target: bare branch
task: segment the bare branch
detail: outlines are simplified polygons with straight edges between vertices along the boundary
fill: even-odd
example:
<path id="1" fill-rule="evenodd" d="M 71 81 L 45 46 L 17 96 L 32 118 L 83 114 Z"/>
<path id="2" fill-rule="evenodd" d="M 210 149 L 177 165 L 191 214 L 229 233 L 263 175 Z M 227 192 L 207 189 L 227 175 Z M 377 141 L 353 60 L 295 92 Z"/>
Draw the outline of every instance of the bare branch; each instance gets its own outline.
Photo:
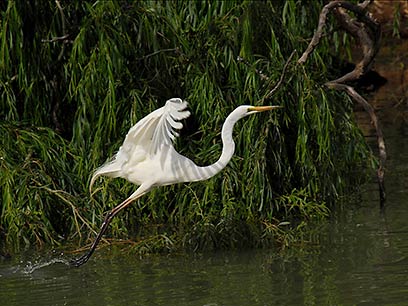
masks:
<path id="1" fill-rule="evenodd" d="M 323 29 L 326 24 L 327 14 L 334 9 L 343 8 L 347 10 L 351 11 L 356 14 L 358 18 L 363 24 L 367 26 L 372 30 L 377 33 L 378 31 L 378 24 L 370 17 L 365 9 L 369 3 L 364 2 L 363 5 L 355 5 L 351 3 L 344 1 L 336 1 L 331 2 L 324 6 L 320 14 L 318 26 L 316 31 L 313 37 L 306 50 L 298 61 L 299 65 L 305 63 L 307 59 L 310 54 L 318 44 L 323 34 Z M 355 37 L 355 30 L 350 30 L 353 28 L 347 26 L 347 23 L 340 24 L 347 30 Z M 354 21 L 351 21 L 351 17 L 346 21 L 354 23 Z"/>
<path id="2" fill-rule="evenodd" d="M 266 97 L 263 99 L 265 100 L 270 98 L 276 91 L 279 88 L 283 81 L 286 73 L 287 68 L 290 62 L 297 51 L 298 50 L 294 50 L 291 54 L 286 62 L 282 71 L 282 72 L 281 76 L 279 80 L 276 84 L 270 91 Z"/>
<path id="3" fill-rule="evenodd" d="M 54 37 L 51 39 L 42 39 L 41 42 L 47 43 L 51 43 L 59 41 L 63 41 L 65 42 L 69 36 L 69 34 L 64 35 L 59 37 Z"/>
<path id="4" fill-rule="evenodd" d="M 364 107 L 365 111 L 369 114 L 371 121 L 376 131 L 377 137 L 377 141 L 379 153 L 379 166 L 377 170 L 377 176 L 379 187 L 381 205 L 385 202 L 386 196 L 384 182 L 384 170 L 385 164 L 387 157 L 386 148 L 383 134 L 380 123 L 371 104 L 370 104 L 360 95 L 356 92 L 354 88 L 348 85 L 335 82 L 329 82 L 325 84 L 328 88 L 344 91 L 357 102 Z"/>
<path id="5" fill-rule="evenodd" d="M 59 11 L 61 17 L 62 31 L 63 35 L 58 37 L 54 37 L 51 39 L 42 39 L 41 42 L 46 43 L 53 43 L 59 41 L 63 41 L 61 42 L 66 43 L 68 42 L 72 43 L 73 42 L 67 38 L 70 36 L 70 35 L 66 33 L 66 19 L 63 10 L 59 1 L 60 0 L 55 0 L 56 5 Z M 60 60 L 64 52 L 65 48 L 65 44 L 63 44 L 62 47 L 61 51 L 58 57 L 58 60 Z"/>
<path id="6" fill-rule="evenodd" d="M 383 207 L 385 200 L 384 171 L 385 162 L 387 157 L 385 143 L 383 133 L 373 107 L 350 86 L 343 83 L 357 80 L 369 70 L 380 47 L 381 33 L 379 24 L 375 22 L 367 12 L 366 9 L 371 0 L 366 0 L 361 4 L 357 5 L 344 1 L 335 0 L 325 5 L 321 12 L 317 29 L 313 37 L 306 50 L 298 61 L 299 64 L 304 64 L 309 56 L 313 51 L 320 41 L 327 18 L 328 13 L 333 11 L 335 16 L 341 27 L 359 41 L 362 48 L 362 52 L 363 56 L 352 71 L 335 80 L 330 81 L 325 84 L 328 88 L 344 91 L 354 100 L 363 106 L 367 113 L 370 115 L 371 121 L 376 130 L 379 153 L 379 167 L 377 171 L 377 175 L 380 195 L 380 206 Z M 351 11 L 356 15 L 357 19 L 352 18 L 346 11 Z"/>

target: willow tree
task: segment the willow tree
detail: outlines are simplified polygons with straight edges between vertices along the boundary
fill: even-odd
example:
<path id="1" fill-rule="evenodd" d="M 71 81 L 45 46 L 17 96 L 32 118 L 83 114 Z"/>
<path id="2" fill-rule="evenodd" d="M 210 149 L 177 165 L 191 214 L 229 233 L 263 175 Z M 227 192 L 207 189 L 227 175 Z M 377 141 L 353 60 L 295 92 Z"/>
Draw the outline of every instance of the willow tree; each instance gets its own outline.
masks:
<path id="1" fill-rule="evenodd" d="M 4 249 L 31 244 L 39 245 L 89 241 L 101 222 L 103 213 L 129 195 L 136 188 L 123 180 L 101 180 L 93 197 L 87 193 L 91 172 L 118 149 L 127 131 L 133 124 L 172 97 L 180 97 L 188 101 L 192 115 L 186 122 L 176 145 L 177 150 L 201 165 L 213 163 L 221 153 L 220 128 L 227 114 L 240 104 L 265 105 L 269 104 L 282 105 L 284 110 L 265 116 L 258 116 L 239 123 L 235 133 L 236 153 L 226 170 L 208 181 L 157 188 L 113 220 L 108 237 L 132 237 L 134 248 L 141 252 L 181 248 L 215 248 L 265 245 L 278 241 L 285 243 L 289 233 L 308 220 L 327 216 L 330 203 L 365 179 L 364 171 L 372 161 L 371 154 L 353 120 L 351 100 L 320 86 L 331 77 L 341 44 L 331 44 L 339 36 L 335 29 L 322 41 L 318 52 L 313 53 L 306 66 L 289 65 L 283 85 L 271 97 L 269 91 L 281 76 L 285 62 L 294 50 L 303 50 L 312 36 L 321 7 L 322 2 L 275 1 L 15 1 L 1 3 L 0 74 L 1 99 L 0 104 L 1 232 L 5 238 Z M 245 59 L 246 66 L 238 57 Z"/>

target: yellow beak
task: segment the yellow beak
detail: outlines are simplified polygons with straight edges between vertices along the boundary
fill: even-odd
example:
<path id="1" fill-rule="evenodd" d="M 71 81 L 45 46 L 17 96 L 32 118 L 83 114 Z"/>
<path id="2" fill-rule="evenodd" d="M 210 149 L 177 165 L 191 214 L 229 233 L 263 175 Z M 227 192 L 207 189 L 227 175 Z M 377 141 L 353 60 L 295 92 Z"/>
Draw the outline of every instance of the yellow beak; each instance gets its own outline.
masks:
<path id="1" fill-rule="evenodd" d="M 248 111 L 253 111 L 260 112 L 276 109 L 283 108 L 283 106 L 256 106 L 248 108 Z"/>

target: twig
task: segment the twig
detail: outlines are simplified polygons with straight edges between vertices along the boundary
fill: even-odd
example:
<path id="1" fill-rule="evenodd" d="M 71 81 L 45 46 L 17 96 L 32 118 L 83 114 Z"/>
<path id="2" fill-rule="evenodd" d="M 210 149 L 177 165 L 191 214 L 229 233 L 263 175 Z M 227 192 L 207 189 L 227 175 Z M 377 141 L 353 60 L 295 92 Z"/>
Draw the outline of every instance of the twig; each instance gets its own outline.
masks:
<path id="1" fill-rule="evenodd" d="M 77 217 L 81 220 L 84 225 L 88 227 L 90 231 L 94 232 L 96 235 L 96 232 L 86 221 L 81 215 L 78 211 L 78 210 L 72 202 L 66 198 L 71 196 L 70 194 L 62 190 L 58 190 L 52 189 L 46 186 L 42 186 L 39 182 L 33 179 L 34 182 L 38 185 L 37 188 L 46 190 L 48 192 L 57 196 L 63 202 L 67 204 L 71 207 L 73 213 L 74 219 L 74 223 L 76 228 L 76 232 L 81 236 L 80 228 L 79 223 Z M 65 195 L 66 197 L 62 196 Z"/>
<path id="2" fill-rule="evenodd" d="M 55 0 L 56 5 L 59 11 L 61 17 L 62 31 L 63 35 L 58 37 L 54 37 L 51 39 L 42 39 L 41 42 L 46 43 L 53 43 L 58 41 L 62 41 L 63 43 L 72 42 L 72 41 L 68 39 L 70 35 L 66 33 L 66 19 L 64 14 L 63 9 L 59 1 L 60 0 Z M 65 44 L 63 44 L 62 47 L 61 51 L 58 57 L 58 61 L 60 60 L 64 52 L 65 48 Z"/>
<path id="3" fill-rule="evenodd" d="M 181 50 L 178 47 L 174 48 L 164 49 L 158 50 L 152 53 L 139 58 L 136 60 L 144 60 L 148 58 L 156 55 L 160 53 L 167 52 L 176 52 L 174 53 L 184 55 L 184 53 L 180 51 Z"/>
<path id="4" fill-rule="evenodd" d="M 270 91 L 264 99 L 265 100 L 269 99 L 277 90 L 279 88 L 283 81 L 287 70 L 287 68 L 290 62 L 297 51 L 296 48 L 291 54 L 287 60 L 282 71 L 282 72 L 281 76 L 279 80 Z"/>
<path id="5" fill-rule="evenodd" d="M 268 81 L 269 79 L 269 77 L 262 72 L 263 71 L 256 69 L 258 68 L 253 68 L 251 64 L 245 59 L 240 56 L 238 56 L 237 59 L 238 62 L 242 62 L 243 63 L 247 66 L 254 69 L 255 72 L 259 75 L 262 80 L 264 80 Z"/>
<path id="6" fill-rule="evenodd" d="M 41 42 L 47 43 L 51 43 L 59 41 L 66 41 L 69 36 L 69 34 L 64 35 L 59 37 L 54 37 L 51 39 L 42 39 Z"/>
<path id="7" fill-rule="evenodd" d="M 324 27 L 326 23 L 328 13 L 332 11 L 343 29 L 352 35 L 359 42 L 362 47 L 363 58 L 356 64 L 354 70 L 335 80 L 330 81 L 325 84 L 328 88 L 344 91 L 354 100 L 362 105 L 370 116 L 372 123 L 376 130 L 379 153 L 379 165 L 377 173 L 380 197 L 380 207 L 383 208 L 386 196 L 384 182 L 384 169 L 387 156 L 384 138 L 381 127 L 376 115 L 373 107 L 360 95 L 356 92 L 354 88 L 343 83 L 357 80 L 369 70 L 378 51 L 380 46 L 381 32 L 379 24 L 374 21 L 366 11 L 367 6 L 371 3 L 371 0 L 366 0 L 362 3 L 357 5 L 344 1 L 339 1 L 335 0 L 325 5 L 321 12 L 317 29 L 313 37 L 306 50 L 298 61 L 299 64 L 304 64 L 312 51 L 313 51 L 320 41 Z M 357 20 L 352 18 L 345 10 L 353 12 L 356 16 Z"/>
<path id="8" fill-rule="evenodd" d="M 263 101 L 269 99 L 277 90 L 281 85 L 284 79 L 289 64 L 297 50 L 294 50 L 289 57 L 286 62 L 283 68 L 282 73 L 279 80 L 262 100 Z M 250 63 L 245 59 L 239 56 L 238 55 L 237 60 L 238 62 L 242 62 L 243 63 L 247 66 L 254 69 L 256 73 L 260 76 L 262 80 L 268 81 L 271 79 L 266 75 L 262 72 L 262 71 L 252 67 Z"/>

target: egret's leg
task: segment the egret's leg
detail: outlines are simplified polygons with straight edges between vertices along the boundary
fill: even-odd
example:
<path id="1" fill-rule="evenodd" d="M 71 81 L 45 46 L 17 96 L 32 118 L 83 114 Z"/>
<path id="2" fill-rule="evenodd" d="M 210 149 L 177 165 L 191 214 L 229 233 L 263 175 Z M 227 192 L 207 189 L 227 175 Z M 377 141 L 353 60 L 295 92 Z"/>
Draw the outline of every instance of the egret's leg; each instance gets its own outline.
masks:
<path id="1" fill-rule="evenodd" d="M 95 250 L 107 228 L 112 219 L 117 213 L 130 204 L 135 200 L 140 197 L 147 193 L 151 188 L 145 188 L 142 184 L 133 194 L 119 205 L 111 210 L 106 216 L 98 234 L 92 245 L 87 253 L 77 259 L 72 260 L 71 263 L 74 266 L 78 267 L 87 262 Z"/>
<path id="2" fill-rule="evenodd" d="M 103 222 L 99 232 L 91 247 L 90 247 L 89 251 L 79 258 L 72 261 L 71 260 L 71 264 L 78 267 L 87 262 L 95 250 L 100 241 L 108 226 L 114 216 L 122 209 L 128 205 L 132 202 L 132 199 L 127 199 L 118 206 L 110 211 L 106 216 Z"/>

